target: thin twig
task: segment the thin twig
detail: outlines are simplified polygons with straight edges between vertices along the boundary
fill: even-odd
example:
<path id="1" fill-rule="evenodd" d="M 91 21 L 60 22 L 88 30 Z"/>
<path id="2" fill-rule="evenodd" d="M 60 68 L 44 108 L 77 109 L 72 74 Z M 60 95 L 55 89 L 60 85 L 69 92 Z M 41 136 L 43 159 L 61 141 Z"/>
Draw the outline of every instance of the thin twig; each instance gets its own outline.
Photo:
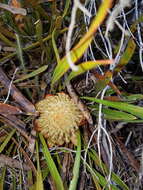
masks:
<path id="1" fill-rule="evenodd" d="M 83 115 L 90 125 L 93 125 L 93 120 L 91 115 L 88 109 L 87 108 L 79 98 L 75 92 L 70 82 L 67 82 L 66 85 L 67 89 L 69 94 L 73 100 L 77 105 L 79 109 L 82 113 Z"/>
<path id="2" fill-rule="evenodd" d="M 4 102 L 5 104 L 8 100 L 10 95 L 11 87 L 15 77 L 16 73 L 18 70 L 18 68 L 16 68 L 14 72 L 13 76 L 8 88 L 8 93 L 6 98 Z"/>

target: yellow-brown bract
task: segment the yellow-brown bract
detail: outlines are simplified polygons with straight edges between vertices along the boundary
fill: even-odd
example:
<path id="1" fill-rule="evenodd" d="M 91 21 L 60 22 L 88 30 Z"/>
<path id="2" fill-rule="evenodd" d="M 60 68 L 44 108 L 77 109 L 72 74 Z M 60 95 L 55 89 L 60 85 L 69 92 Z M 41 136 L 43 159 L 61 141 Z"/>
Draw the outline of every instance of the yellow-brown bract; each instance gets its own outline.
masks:
<path id="1" fill-rule="evenodd" d="M 65 143 L 69 143 L 71 140 L 73 144 L 76 144 L 76 132 L 78 129 L 78 127 L 84 119 L 83 115 L 74 102 L 69 96 L 64 93 L 59 93 L 56 95 L 48 96 L 44 99 L 39 102 L 35 105 L 36 109 L 40 114 L 39 118 L 36 121 L 36 130 L 42 133 L 44 137 L 48 139 L 48 145 L 51 147 L 57 145 L 61 145 Z"/>

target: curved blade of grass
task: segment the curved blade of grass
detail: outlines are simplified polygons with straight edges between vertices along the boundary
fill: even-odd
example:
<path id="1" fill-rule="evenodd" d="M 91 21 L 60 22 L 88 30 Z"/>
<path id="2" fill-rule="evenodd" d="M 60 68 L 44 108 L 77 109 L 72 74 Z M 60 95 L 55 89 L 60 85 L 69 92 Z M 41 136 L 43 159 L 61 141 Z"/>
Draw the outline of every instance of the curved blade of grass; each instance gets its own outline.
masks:
<path id="1" fill-rule="evenodd" d="M 110 120 L 125 121 L 132 121 L 138 118 L 136 118 L 136 117 L 131 114 L 129 114 L 125 112 L 115 110 L 107 108 L 103 108 L 102 111 L 105 115 L 105 118 Z M 94 108 L 95 108 L 95 113 L 96 111 L 98 116 L 98 108 L 94 106 L 91 107 Z M 94 114 L 94 109 L 93 112 Z"/>
<path id="2" fill-rule="evenodd" d="M 29 189 L 27 190 L 33 190 L 34 189 L 33 178 L 32 171 L 31 170 L 27 172 L 27 179 L 29 187 Z"/>
<path id="3" fill-rule="evenodd" d="M 16 172 L 13 168 L 12 173 L 12 182 L 11 189 L 16 190 Z"/>
<path id="4" fill-rule="evenodd" d="M 55 36 L 55 33 L 56 29 L 54 29 L 52 33 L 52 43 L 55 54 L 57 61 L 58 65 L 60 61 L 60 58 L 57 47 L 54 36 Z"/>
<path id="5" fill-rule="evenodd" d="M 119 190 L 118 186 L 117 188 L 116 185 L 110 184 L 109 183 L 104 176 L 103 176 L 98 172 L 95 170 L 94 171 L 95 173 L 98 178 L 99 182 L 105 189 L 107 188 L 105 188 L 107 185 L 108 188 L 107 189 L 110 190 L 110 189 L 115 190 Z"/>
<path id="6" fill-rule="evenodd" d="M 118 120 L 123 121 L 129 121 L 132 120 L 130 121 L 137 119 L 136 117 L 132 115 L 125 112 L 123 112 L 115 110 L 109 109 L 103 109 L 103 113 L 105 114 L 105 118 L 113 120 L 117 120 L 120 121 Z"/>
<path id="7" fill-rule="evenodd" d="M 109 120 L 120 121 L 124 121 L 125 123 L 125 121 L 129 122 L 130 120 L 130 122 L 135 120 L 138 119 L 134 116 L 125 112 L 117 111 L 118 110 L 107 109 L 103 109 L 103 113 L 105 114 L 105 118 Z"/>
<path id="8" fill-rule="evenodd" d="M 90 157 L 95 163 L 95 164 L 101 168 L 101 169 L 105 168 L 104 169 L 108 175 L 108 169 L 104 163 L 100 160 L 99 161 L 99 157 L 98 154 L 94 151 L 96 150 L 91 149 L 91 152 L 88 152 Z M 120 177 L 113 172 L 112 171 L 111 179 L 122 188 L 125 190 L 129 190 L 128 186 L 120 179 Z"/>
<path id="9" fill-rule="evenodd" d="M 84 53 L 92 41 L 93 38 L 95 33 L 105 18 L 110 7 L 111 7 L 112 1 L 113 0 L 104 0 L 99 9 L 96 16 L 93 21 L 89 29 L 89 30 L 83 37 L 79 42 L 70 52 L 70 56 L 73 63 L 75 63 Z M 60 60 L 60 64 L 58 64 L 54 71 L 52 82 L 52 85 L 63 76 L 63 75 L 69 68 L 69 64 L 67 62 L 67 58 L 66 56 L 62 59 Z"/>
<path id="10" fill-rule="evenodd" d="M 64 11 L 62 17 L 64 18 L 66 15 L 69 8 L 70 2 L 70 0 L 66 0 Z"/>
<path id="11" fill-rule="evenodd" d="M 6 171 L 6 167 L 5 167 L 1 169 L 0 180 L 0 190 L 4 190 L 5 177 Z"/>
<path id="12" fill-rule="evenodd" d="M 141 94 L 131 94 L 131 95 L 124 97 L 126 98 L 125 101 L 127 102 L 131 102 L 129 103 L 134 102 L 135 102 L 143 99 L 143 95 Z"/>
<path id="13" fill-rule="evenodd" d="M 0 154 L 2 152 L 7 145 L 11 138 L 14 134 L 16 131 L 16 129 L 13 129 L 7 136 L 3 143 L 0 145 Z"/>
<path id="14" fill-rule="evenodd" d="M 113 72 L 113 74 L 114 76 L 122 70 L 125 65 L 129 62 L 133 55 L 136 48 L 136 44 L 132 38 L 131 38 L 128 43 L 127 48 L 126 47 L 125 51 L 122 56 L 119 62 L 119 63 L 115 68 Z"/>
<path id="15" fill-rule="evenodd" d="M 11 41 L 1 33 L 0 34 L 0 39 L 8 45 L 8 46 L 12 47 L 16 47 L 16 44 Z"/>
<path id="16" fill-rule="evenodd" d="M 131 114 L 136 116 L 142 119 L 143 119 L 143 108 L 141 107 L 130 104 L 129 104 L 122 102 L 115 102 L 104 100 L 94 98 L 90 97 L 84 97 L 82 98 L 88 100 L 101 104 L 117 109 L 128 112 L 128 113 L 132 113 Z"/>
<path id="17" fill-rule="evenodd" d="M 69 190 L 76 190 L 78 180 L 79 176 L 80 163 L 81 157 L 80 159 L 81 153 L 81 142 L 80 133 L 78 130 L 78 135 L 77 133 L 78 139 L 77 148 L 75 160 L 73 170 L 73 177 L 71 182 L 70 183 Z"/>
<path id="18" fill-rule="evenodd" d="M 63 183 L 58 171 L 56 166 L 53 160 L 49 151 L 46 143 L 42 135 L 43 134 L 39 134 L 40 140 L 42 144 L 42 148 L 44 156 L 47 162 L 48 167 L 54 182 L 56 186 L 57 190 L 60 189 L 60 190 L 64 190 L 64 188 Z"/>
<path id="19" fill-rule="evenodd" d="M 109 189 L 108 186 L 108 182 L 107 179 L 100 174 L 100 173 L 93 169 L 93 167 L 92 167 L 86 162 L 84 162 L 86 166 L 88 171 L 90 172 L 94 182 L 95 182 L 95 186 L 98 180 L 98 186 L 99 188 L 99 184 L 107 190 L 111 190 L 110 189 L 115 190 L 119 190 L 116 186 L 111 184 Z M 108 188 L 105 188 L 106 187 Z"/>
<path id="20" fill-rule="evenodd" d="M 39 19 L 36 23 L 36 27 L 35 25 L 37 39 L 38 39 L 40 43 L 43 42 L 42 40 L 43 26 L 41 20 Z M 40 40 L 41 40 L 41 41 L 40 42 Z"/>
<path id="21" fill-rule="evenodd" d="M 114 61 L 112 60 L 100 60 L 96 61 L 90 61 L 84 62 L 78 65 L 77 68 L 78 66 L 78 71 L 72 71 L 68 77 L 68 80 L 70 80 L 79 75 L 84 73 L 85 72 L 94 68 L 100 65 L 105 65 L 110 64 Z"/>
<path id="22" fill-rule="evenodd" d="M 40 168 L 39 157 L 39 152 L 38 143 L 36 140 L 36 154 L 37 164 L 37 168 L 36 183 L 36 190 L 44 190 L 43 184 L 42 173 Z"/>
<path id="23" fill-rule="evenodd" d="M 45 71 L 48 67 L 48 65 L 45 65 L 41 67 L 30 73 L 25 75 L 21 78 L 14 81 L 14 83 L 17 83 L 22 81 L 33 77 Z"/>
<path id="24" fill-rule="evenodd" d="M 37 177 L 36 182 L 36 190 L 44 190 L 43 185 L 43 181 L 42 177 L 41 170 L 37 170 L 37 174 L 36 179 Z"/>

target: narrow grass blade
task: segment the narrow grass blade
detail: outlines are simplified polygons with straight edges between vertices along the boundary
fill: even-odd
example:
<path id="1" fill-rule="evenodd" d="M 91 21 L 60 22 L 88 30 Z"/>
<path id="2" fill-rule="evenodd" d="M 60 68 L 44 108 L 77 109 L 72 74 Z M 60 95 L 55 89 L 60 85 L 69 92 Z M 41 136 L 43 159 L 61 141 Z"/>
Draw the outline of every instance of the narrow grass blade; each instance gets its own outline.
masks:
<path id="1" fill-rule="evenodd" d="M 7 145 L 11 138 L 14 134 L 16 131 L 16 129 L 13 129 L 7 136 L 3 143 L 0 145 L 0 154 L 2 152 Z"/>
<path id="2" fill-rule="evenodd" d="M 70 3 L 70 0 L 66 0 L 64 11 L 62 17 L 64 18 L 66 15 L 68 11 Z"/>
<path id="3" fill-rule="evenodd" d="M 42 38 L 43 28 L 41 20 L 39 19 L 36 23 L 36 28 L 35 26 L 36 31 L 36 35 L 38 40 L 41 40 Z"/>
<path id="4" fill-rule="evenodd" d="M 36 184 L 36 190 L 44 190 L 43 182 L 41 169 L 40 169 L 39 154 L 38 142 L 36 140 L 36 153 L 37 165 L 37 169 Z"/>
<path id="5" fill-rule="evenodd" d="M 42 135 L 43 134 L 39 134 L 40 140 L 42 144 L 42 148 L 44 156 L 47 162 L 48 167 L 51 174 L 53 180 L 55 184 L 57 190 L 64 190 L 64 188 L 63 183 L 58 171 L 56 166 L 53 160 L 49 151 L 46 143 Z"/>
<path id="6" fill-rule="evenodd" d="M 28 190 L 33 190 L 34 185 L 33 182 L 33 178 L 32 171 L 28 171 L 27 174 L 27 181 L 29 188 Z"/>
<path id="7" fill-rule="evenodd" d="M 106 174 L 108 174 L 108 170 L 105 164 L 100 160 L 99 161 L 99 157 L 98 154 L 94 151 L 96 150 L 91 149 L 91 153 L 90 151 L 89 154 L 90 158 L 94 161 L 97 166 L 102 169 L 103 169 L 103 167 L 106 172 Z M 120 177 L 113 172 L 112 173 L 111 177 L 112 181 L 113 181 L 118 185 L 120 185 L 118 186 L 125 190 L 129 190 L 128 186 L 122 181 Z"/>
<path id="8" fill-rule="evenodd" d="M 116 186 L 111 184 L 109 188 L 108 185 L 107 187 L 108 183 L 107 179 L 98 172 L 99 171 L 94 170 L 92 166 L 91 166 L 86 162 L 84 162 L 87 168 L 87 169 L 90 173 L 94 182 L 96 187 L 99 189 L 100 188 L 99 184 L 100 185 L 104 188 L 101 189 L 112 190 L 110 189 L 115 190 L 119 190 Z"/>
<path id="9" fill-rule="evenodd" d="M 43 185 L 43 181 L 42 177 L 41 170 L 38 170 L 37 173 L 36 179 L 37 177 L 36 182 L 36 190 L 44 190 Z"/>
<path id="10" fill-rule="evenodd" d="M 117 109 L 128 112 L 128 113 L 132 113 L 131 114 L 136 116 L 142 119 L 143 119 L 143 108 L 141 107 L 130 104 L 129 104 L 122 102 L 115 102 L 104 100 L 99 99 L 90 97 L 84 97 L 82 98 L 88 100 L 101 104 Z"/>
<path id="11" fill-rule="evenodd" d="M 59 55 L 57 46 L 55 40 L 55 36 L 54 38 L 56 29 L 54 29 L 52 33 L 52 43 L 55 54 L 57 61 L 58 65 L 60 61 L 60 56 Z"/>
<path id="12" fill-rule="evenodd" d="M 16 34 L 17 48 L 17 54 L 20 60 L 22 68 L 24 69 L 25 72 L 26 70 L 23 57 L 23 51 L 21 46 L 20 39 L 18 34 Z"/>
<path id="13" fill-rule="evenodd" d="M 137 119 L 136 117 L 132 115 L 125 112 L 117 111 L 118 110 L 107 109 L 103 109 L 103 113 L 105 114 L 105 118 L 113 120 L 117 120 L 120 121 L 118 120 L 123 121 L 131 121 Z"/>
<path id="14" fill-rule="evenodd" d="M 131 38 L 128 43 L 127 48 L 126 47 L 125 51 L 122 56 L 119 62 L 119 63 L 115 68 L 113 72 L 113 74 L 114 76 L 122 70 L 125 65 L 129 62 L 133 55 L 136 47 L 136 44 L 132 38 Z"/>
<path id="15" fill-rule="evenodd" d="M 103 108 L 102 111 L 104 113 L 104 117 L 109 120 L 122 121 L 132 121 L 137 119 L 136 117 L 131 114 L 129 114 L 125 112 L 115 110 L 107 108 Z M 96 116 L 96 113 L 98 116 L 98 108 L 96 106 L 92 106 L 93 113 L 94 115 L 94 111 Z M 95 111 L 94 110 L 95 108 Z"/>
<path id="16" fill-rule="evenodd" d="M 5 167 L 1 169 L 0 180 L 0 190 L 4 190 L 5 177 L 6 171 L 6 167 Z"/>
<path id="17" fill-rule="evenodd" d="M 4 42 L 6 42 L 4 43 L 11 47 L 15 47 L 17 46 L 6 37 L 1 33 L 0 34 L 0 39 Z"/>
<path id="18" fill-rule="evenodd" d="M 73 170 L 73 177 L 69 187 L 69 190 L 76 190 L 78 180 L 79 176 L 80 163 L 81 157 L 80 159 L 81 153 L 81 143 L 80 132 L 78 132 L 77 137 L 78 135 L 78 139 L 77 150 L 75 160 Z"/>
<path id="19" fill-rule="evenodd" d="M 25 75 L 21 78 L 14 81 L 14 83 L 17 83 L 22 81 L 33 77 L 36 76 L 41 73 L 45 71 L 46 71 L 46 70 L 48 67 L 48 65 L 45 65 L 41 67 L 30 73 Z"/>

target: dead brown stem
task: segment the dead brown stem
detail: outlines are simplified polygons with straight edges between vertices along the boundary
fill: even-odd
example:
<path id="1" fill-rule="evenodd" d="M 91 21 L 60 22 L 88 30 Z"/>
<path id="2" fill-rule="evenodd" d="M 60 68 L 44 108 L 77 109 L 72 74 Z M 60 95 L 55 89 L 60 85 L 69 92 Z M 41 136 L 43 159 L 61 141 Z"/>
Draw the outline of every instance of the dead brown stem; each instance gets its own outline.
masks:
<path id="1" fill-rule="evenodd" d="M 16 88 L 14 84 L 11 85 L 10 93 L 14 100 L 21 105 L 21 108 L 26 112 L 31 113 L 35 113 L 35 108 L 33 104 L 22 95 L 20 91 Z M 7 90 L 8 92 L 10 85 L 11 81 L 8 78 L 2 69 L 1 67 L 0 70 L 0 81 Z"/>

